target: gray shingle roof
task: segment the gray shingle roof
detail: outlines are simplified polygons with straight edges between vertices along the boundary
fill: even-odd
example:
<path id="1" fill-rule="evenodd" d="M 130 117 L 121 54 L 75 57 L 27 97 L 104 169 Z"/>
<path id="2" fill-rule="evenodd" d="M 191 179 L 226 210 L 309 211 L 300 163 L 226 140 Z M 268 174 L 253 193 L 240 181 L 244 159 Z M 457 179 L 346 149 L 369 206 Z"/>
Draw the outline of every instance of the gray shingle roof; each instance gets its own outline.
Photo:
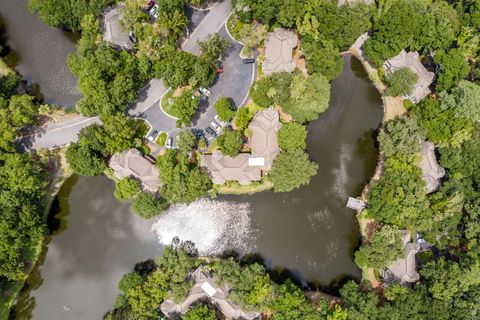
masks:
<path id="1" fill-rule="evenodd" d="M 103 34 L 104 40 L 120 48 L 129 50 L 133 48 L 133 44 L 129 37 L 129 33 L 122 24 L 122 15 L 121 10 L 124 4 L 119 4 L 106 12 L 104 16 L 103 25 Z"/>
<path id="2" fill-rule="evenodd" d="M 265 43 L 266 50 L 265 51 L 265 59 L 262 66 L 263 73 L 267 75 L 278 72 L 294 72 L 296 64 L 293 58 L 293 50 L 298 44 L 298 37 L 294 32 L 280 28 L 275 28 L 273 32 L 268 33 L 266 42 Z"/>

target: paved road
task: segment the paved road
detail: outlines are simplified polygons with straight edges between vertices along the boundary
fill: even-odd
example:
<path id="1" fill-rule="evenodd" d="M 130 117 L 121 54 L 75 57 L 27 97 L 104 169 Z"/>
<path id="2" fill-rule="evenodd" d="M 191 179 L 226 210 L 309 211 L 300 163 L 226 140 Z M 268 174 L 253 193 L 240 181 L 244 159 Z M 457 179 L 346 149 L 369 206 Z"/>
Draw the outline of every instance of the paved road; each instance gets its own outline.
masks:
<path id="1" fill-rule="evenodd" d="M 209 11 L 203 18 L 196 21 L 197 26 L 194 31 L 190 33 L 190 38 L 184 43 L 183 50 L 196 54 L 199 52 L 198 42 L 207 38 L 212 33 L 218 33 L 230 42 L 230 46 L 223 58 L 224 71 L 215 81 L 210 90 L 213 95 L 204 103 L 192 122 L 193 127 L 203 129 L 209 126 L 215 115 L 215 111 L 212 106 L 221 97 L 226 96 L 232 99 L 237 108 L 243 106 L 251 83 L 255 76 L 256 65 L 252 64 L 247 65 L 243 64 L 239 56 L 241 45 L 234 41 L 227 33 L 224 24 L 231 11 L 231 0 L 224 0 Z M 127 111 L 130 116 L 145 119 L 150 125 L 152 130 L 165 131 L 171 136 L 175 137 L 181 130 L 176 127 L 176 120 L 165 114 L 160 108 L 160 100 L 167 90 L 160 79 L 153 79 L 140 91 L 138 101 Z M 79 117 L 74 120 L 56 125 L 38 129 L 38 132 L 34 135 L 17 139 L 18 150 L 34 150 L 40 148 L 52 148 L 68 144 L 77 139 L 77 134 L 82 128 L 99 121 L 98 118 L 89 118 Z"/>

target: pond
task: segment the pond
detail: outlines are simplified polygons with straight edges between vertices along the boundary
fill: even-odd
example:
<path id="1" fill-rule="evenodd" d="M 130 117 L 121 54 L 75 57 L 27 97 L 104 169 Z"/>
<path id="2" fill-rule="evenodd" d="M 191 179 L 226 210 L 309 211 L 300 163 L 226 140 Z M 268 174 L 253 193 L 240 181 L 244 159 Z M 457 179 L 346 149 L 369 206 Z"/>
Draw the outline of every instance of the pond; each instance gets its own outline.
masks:
<path id="1" fill-rule="evenodd" d="M 360 273 L 353 261 L 353 250 L 359 238 L 355 212 L 344 207 L 348 196 L 358 196 L 374 170 L 377 154 L 374 144 L 376 132 L 383 116 L 379 94 L 369 83 L 360 63 L 352 58 L 345 57 L 345 67 L 340 77 L 332 82 L 332 95 L 329 109 L 308 126 L 308 152 L 319 167 L 318 173 L 308 185 L 293 192 L 278 194 L 269 191 L 250 196 L 220 196 L 214 199 L 202 199 L 188 206 L 175 206 L 155 221 L 143 221 L 130 212 L 130 203 L 116 201 L 113 197 L 114 183 L 104 177 L 70 179 L 63 187 L 59 196 L 60 209 L 58 230 L 46 246 L 43 259 L 33 274 L 18 303 L 16 319 L 62 320 L 99 319 L 113 304 L 117 292 L 116 285 L 122 274 L 131 270 L 136 262 L 161 254 L 162 245 L 169 243 L 174 235 L 184 240 L 193 240 L 204 253 L 217 252 L 226 249 L 257 253 L 270 268 L 282 271 L 286 269 L 298 279 L 313 284 L 334 286 L 345 276 L 360 279 Z"/>
<path id="2" fill-rule="evenodd" d="M 34 93 L 48 103 L 64 106 L 73 106 L 81 98 L 76 79 L 70 72 L 66 63 L 67 55 L 75 51 L 75 44 L 79 37 L 78 35 L 66 32 L 56 28 L 49 27 L 40 21 L 37 15 L 31 14 L 27 9 L 27 0 L 0 0 L 0 19 L 5 24 L 7 41 L 11 51 L 6 58 L 7 64 L 18 71 L 21 75 L 32 87 Z"/>

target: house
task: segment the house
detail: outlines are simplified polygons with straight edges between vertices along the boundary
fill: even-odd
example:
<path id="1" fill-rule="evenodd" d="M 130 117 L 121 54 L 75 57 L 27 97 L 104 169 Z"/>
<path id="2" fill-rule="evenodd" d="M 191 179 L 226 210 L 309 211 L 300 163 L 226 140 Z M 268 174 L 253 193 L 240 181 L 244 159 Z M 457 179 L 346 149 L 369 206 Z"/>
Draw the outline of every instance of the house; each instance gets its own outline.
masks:
<path id="1" fill-rule="evenodd" d="M 294 32 L 280 28 L 275 28 L 273 32 L 268 33 L 265 45 L 266 49 L 265 54 L 265 59 L 262 66 L 262 70 L 264 74 L 268 75 L 279 72 L 294 72 L 296 65 L 295 61 L 293 58 L 293 50 L 298 44 L 298 37 Z"/>
<path id="2" fill-rule="evenodd" d="M 155 165 L 145 159 L 139 150 L 133 148 L 119 153 L 115 153 L 111 158 L 109 162 L 109 167 L 113 169 L 115 178 L 122 179 L 129 177 L 133 177 L 139 179 L 144 190 L 152 192 L 156 192 L 161 185 L 161 182 L 159 178 L 159 172 Z"/>
<path id="3" fill-rule="evenodd" d="M 249 126 L 251 133 L 251 153 L 242 153 L 233 158 L 224 155 L 218 150 L 209 155 L 202 155 L 201 165 L 206 168 L 210 175 L 212 182 L 219 185 L 223 184 L 227 181 L 235 181 L 242 185 L 247 185 L 254 181 L 260 181 L 262 177 L 262 172 L 271 169 L 274 160 L 280 152 L 280 148 L 278 144 L 277 133 L 281 126 L 278 111 L 271 109 L 257 111 Z"/>
<path id="4" fill-rule="evenodd" d="M 103 36 L 104 40 L 119 48 L 129 50 L 133 49 L 133 43 L 130 38 L 129 33 L 125 28 L 122 21 L 122 14 L 121 12 L 124 5 L 120 4 L 110 9 L 104 14 L 103 25 Z"/>
<path id="5" fill-rule="evenodd" d="M 434 73 L 427 70 L 420 61 L 418 52 L 408 52 L 408 53 L 404 50 L 402 50 L 399 55 L 385 62 L 384 65 L 385 74 L 387 75 L 392 73 L 402 68 L 408 68 L 418 76 L 418 80 L 414 87 L 413 91 L 409 94 L 404 97 L 408 99 L 413 103 L 416 103 L 420 101 L 425 97 L 431 93 L 429 87 L 432 83 L 434 78 Z"/>
<path id="6" fill-rule="evenodd" d="M 411 242 L 411 235 L 410 231 L 406 230 L 401 230 L 402 236 L 402 240 L 404 247 L 404 256 L 398 259 L 391 264 L 388 268 L 381 271 L 382 278 L 386 281 L 396 281 L 402 284 L 406 284 L 411 283 L 418 281 L 420 277 L 416 269 L 416 263 L 415 256 L 417 252 L 419 252 L 420 247 L 418 243 Z"/>
<path id="7" fill-rule="evenodd" d="M 228 288 L 219 286 L 213 278 L 204 270 L 203 266 L 200 266 L 188 276 L 194 281 L 194 285 L 190 291 L 189 296 L 182 302 L 177 304 L 172 299 L 165 300 L 160 307 L 161 311 L 167 316 L 175 314 L 185 314 L 193 304 L 200 300 L 209 299 L 228 320 L 233 319 L 239 319 L 252 320 L 259 319 L 261 314 L 258 312 L 246 312 L 228 300 Z"/>
<path id="8" fill-rule="evenodd" d="M 422 171 L 422 178 L 426 184 L 426 194 L 428 194 L 437 191 L 441 184 L 440 180 L 444 177 L 446 173 L 444 168 L 441 167 L 438 163 L 435 154 L 435 148 L 433 143 L 427 141 L 423 141 L 421 148 L 421 154 L 422 158 L 419 165 Z"/>

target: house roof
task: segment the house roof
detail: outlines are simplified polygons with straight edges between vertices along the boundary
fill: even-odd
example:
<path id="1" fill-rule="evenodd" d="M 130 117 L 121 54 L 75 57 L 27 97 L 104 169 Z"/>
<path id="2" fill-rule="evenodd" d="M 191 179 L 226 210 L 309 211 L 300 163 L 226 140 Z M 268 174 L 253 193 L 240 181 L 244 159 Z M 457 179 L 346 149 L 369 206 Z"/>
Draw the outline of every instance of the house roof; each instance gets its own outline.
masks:
<path id="1" fill-rule="evenodd" d="M 427 141 L 423 141 L 421 148 L 421 152 L 422 158 L 419 165 L 422 171 L 422 177 L 426 184 L 426 194 L 431 193 L 437 190 L 440 186 L 440 179 L 444 177 L 446 173 L 444 168 L 441 167 L 438 163 L 435 154 L 435 147 L 433 143 Z"/>
<path id="2" fill-rule="evenodd" d="M 385 74 L 389 74 L 394 72 L 402 68 L 408 68 L 418 76 L 418 80 L 414 87 L 413 91 L 405 97 L 409 99 L 414 103 L 417 103 L 425 97 L 431 93 L 429 87 L 433 81 L 434 77 L 434 73 L 427 70 L 420 61 L 419 53 L 414 51 L 408 53 L 404 50 L 402 50 L 399 55 L 385 62 L 384 66 Z"/>
<path id="3" fill-rule="evenodd" d="M 147 160 L 143 156 L 139 150 L 133 148 L 119 153 L 115 153 L 111 158 L 108 165 L 114 170 L 114 175 L 119 179 L 123 179 L 129 177 L 134 177 L 140 180 L 145 190 L 156 192 L 161 184 L 159 177 L 159 172 L 155 165 L 153 165 Z"/>
<path id="4" fill-rule="evenodd" d="M 209 299 L 227 319 L 244 319 L 249 320 L 258 319 L 261 313 L 257 312 L 246 312 L 228 300 L 228 289 L 218 286 L 214 279 L 203 269 L 203 266 L 199 266 L 196 270 L 192 272 L 189 276 L 195 283 L 190 292 L 188 297 L 181 303 L 177 304 L 170 299 L 165 300 L 160 307 L 161 311 L 166 315 L 177 313 L 184 314 L 189 310 L 190 306 L 200 299 Z"/>
<path id="5" fill-rule="evenodd" d="M 280 28 L 275 28 L 273 32 L 268 33 L 265 45 L 266 49 L 265 54 L 265 59 L 262 66 L 263 73 L 269 75 L 278 72 L 293 72 L 295 68 L 296 64 L 294 59 L 292 50 L 298 45 L 298 37 L 294 32 Z"/>
<path id="6" fill-rule="evenodd" d="M 254 181 L 260 181 L 262 176 L 262 170 L 270 170 L 275 157 L 280 153 L 277 137 L 277 132 L 281 127 L 278 111 L 271 109 L 266 109 L 257 112 L 249 126 L 252 133 L 251 138 L 251 154 L 246 153 L 242 153 L 233 158 L 228 156 L 223 155 L 219 150 L 215 151 L 210 155 L 202 155 L 201 165 L 209 171 L 213 184 L 223 184 L 227 181 L 236 181 L 242 185 L 247 185 Z"/>
<path id="7" fill-rule="evenodd" d="M 133 48 L 133 44 L 129 36 L 128 30 L 126 30 L 122 23 L 122 15 L 121 10 L 124 5 L 120 4 L 107 11 L 104 15 L 103 36 L 104 40 L 112 44 L 121 48 L 129 50 Z"/>
<path id="8" fill-rule="evenodd" d="M 404 245 L 404 256 L 400 258 L 395 261 L 389 266 L 387 270 L 383 270 L 382 275 L 385 278 L 392 278 L 402 283 L 411 283 L 419 280 L 419 275 L 416 269 L 416 263 L 415 256 L 419 249 L 419 245 L 416 243 L 410 242 L 411 238 L 410 231 L 406 230 L 402 230 L 402 241 Z"/>

